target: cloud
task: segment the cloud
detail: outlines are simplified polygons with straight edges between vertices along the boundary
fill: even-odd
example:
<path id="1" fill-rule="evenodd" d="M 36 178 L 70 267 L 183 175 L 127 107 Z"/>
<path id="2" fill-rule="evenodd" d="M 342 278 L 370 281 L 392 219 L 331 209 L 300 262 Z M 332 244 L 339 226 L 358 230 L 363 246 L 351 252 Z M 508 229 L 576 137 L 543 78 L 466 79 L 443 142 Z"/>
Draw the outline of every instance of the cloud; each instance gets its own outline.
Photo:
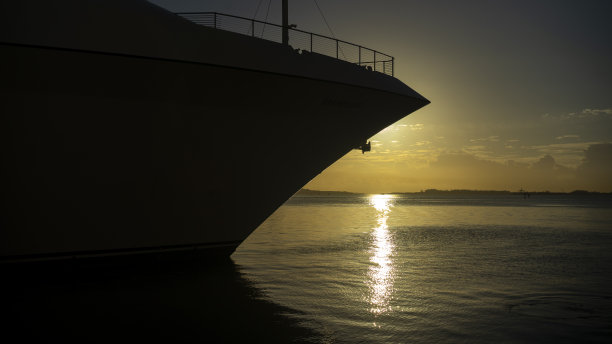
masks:
<path id="1" fill-rule="evenodd" d="M 548 154 L 541 158 L 537 161 L 531 164 L 530 169 L 542 172 L 551 173 L 555 171 L 559 172 L 568 173 L 573 173 L 571 169 L 562 165 L 558 164 L 554 158 Z"/>
<path id="2" fill-rule="evenodd" d="M 439 168 L 446 169 L 450 168 L 469 169 L 496 168 L 503 167 L 501 164 L 491 161 L 483 159 L 480 159 L 475 156 L 474 155 L 462 152 L 448 152 L 439 155 L 437 161 L 431 163 L 430 166 L 434 168 Z"/>
<path id="3" fill-rule="evenodd" d="M 559 163 L 555 153 L 542 153 L 538 158 L 525 159 L 521 157 L 500 162 L 463 151 L 443 151 L 431 146 L 421 146 L 411 150 L 386 150 L 365 156 L 358 152 L 351 153 L 336 163 L 309 184 L 309 188 L 325 190 L 341 190 L 376 193 L 381 192 L 414 191 L 431 188 L 444 189 L 477 189 L 518 190 L 522 188 L 531 191 L 570 191 L 580 189 L 595 191 L 612 192 L 612 144 L 608 143 L 574 144 L 559 144 L 561 150 L 569 148 L 573 151 L 578 150 L 580 165 L 576 168 Z"/>
<path id="4" fill-rule="evenodd" d="M 488 147 L 484 145 L 468 145 L 462 147 L 462 152 L 473 155 L 478 158 L 491 160 L 495 160 L 496 159 L 492 159 L 493 151 Z"/>
<path id="5" fill-rule="evenodd" d="M 552 115 L 548 113 L 542 115 L 542 118 L 547 119 L 557 119 L 566 121 L 570 120 L 593 119 L 608 118 L 612 118 L 612 109 L 592 109 L 588 108 L 578 112 L 573 112 L 565 114 L 559 115 Z"/>
<path id="6" fill-rule="evenodd" d="M 415 143 L 410 146 L 423 146 L 428 145 L 432 142 L 425 140 L 423 141 L 418 141 Z"/>
<path id="7" fill-rule="evenodd" d="M 598 168 L 602 166 L 611 167 L 612 165 L 612 144 L 610 143 L 591 144 L 584 152 L 585 157 L 581 166 L 583 168 Z"/>
<path id="8" fill-rule="evenodd" d="M 533 168 L 543 170 L 553 170 L 556 164 L 555 160 L 552 156 L 547 154 L 539 160 L 532 165 Z"/>
<path id="9" fill-rule="evenodd" d="M 488 136 L 490 137 L 472 139 L 468 140 L 471 142 L 498 142 L 499 140 L 499 136 Z"/>
<path id="10" fill-rule="evenodd" d="M 584 159 L 577 169 L 578 176 L 587 189 L 601 189 L 611 191 L 612 189 L 612 143 L 603 143 L 591 145 L 584 151 Z"/>
<path id="11" fill-rule="evenodd" d="M 574 143 L 561 143 L 555 144 L 541 145 L 525 146 L 525 148 L 535 150 L 541 153 L 550 154 L 575 153 L 581 154 L 590 146 L 595 144 L 599 144 L 601 142 L 576 142 Z"/>
<path id="12" fill-rule="evenodd" d="M 582 111 L 581 116 L 591 116 L 608 115 L 612 115 L 612 109 L 586 109 Z"/>
<path id="13" fill-rule="evenodd" d="M 511 168 L 527 168 L 531 165 L 528 163 L 522 162 L 518 162 L 514 160 L 508 160 L 506 163 L 507 166 Z"/>
<path id="14" fill-rule="evenodd" d="M 577 182 L 575 169 L 558 164 L 552 155 L 547 154 L 529 163 L 508 160 L 503 163 L 483 158 L 464 152 L 458 153 L 443 153 L 439 155 L 437 160 L 432 162 L 424 175 L 432 183 L 426 188 L 469 189 L 493 189 L 518 190 L 522 188 L 535 191 L 556 190 L 570 191 L 577 188 L 581 184 Z"/>
<path id="15" fill-rule="evenodd" d="M 566 135 L 558 136 L 556 138 L 557 140 L 561 140 L 571 138 L 580 138 L 580 136 L 579 135 L 571 134 L 570 135 Z"/>
<path id="16" fill-rule="evenodd" d="M 470 146 L 465 146 L 462 148 L 466 151 L 482 151 L 486 149 L 486 146 L 482 145 L 468 145 Z"/>

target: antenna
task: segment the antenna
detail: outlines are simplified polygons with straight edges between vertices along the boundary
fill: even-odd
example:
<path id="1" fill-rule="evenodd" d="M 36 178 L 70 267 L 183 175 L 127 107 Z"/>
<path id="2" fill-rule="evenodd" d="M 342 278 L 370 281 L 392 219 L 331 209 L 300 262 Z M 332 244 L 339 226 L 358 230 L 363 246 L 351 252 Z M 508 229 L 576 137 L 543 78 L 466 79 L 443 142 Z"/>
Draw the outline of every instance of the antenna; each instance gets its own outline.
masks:
<path id="1" fill-rule="evenodd" d="M 289 26 L 288 21 L 288 0 L 282 0 L 282 41 L 283 45 L 288 45 L 289 39 L 289 34 L 288 30 Z"/>

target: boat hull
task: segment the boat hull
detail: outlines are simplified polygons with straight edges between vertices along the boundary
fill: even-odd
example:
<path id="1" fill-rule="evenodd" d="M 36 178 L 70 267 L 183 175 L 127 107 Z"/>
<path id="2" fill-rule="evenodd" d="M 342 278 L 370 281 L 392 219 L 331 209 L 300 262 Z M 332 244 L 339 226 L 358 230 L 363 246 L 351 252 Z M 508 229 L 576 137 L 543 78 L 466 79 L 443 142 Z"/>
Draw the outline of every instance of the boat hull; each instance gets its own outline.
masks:
<path id="1" fill-rule="evenodd" d="M 11 43 L 0 45 L 3 77 L 0 81 L 2 146 L 3 211 L 0 226 L 0 260 L 5 261 L 146 252 L 153 250 L 186 250 L 210 248 L 228 255 L 281 204 L 324 169 L 367 138 L 427 103 L 424 99 L 343 83 L 197 62 Z"/>

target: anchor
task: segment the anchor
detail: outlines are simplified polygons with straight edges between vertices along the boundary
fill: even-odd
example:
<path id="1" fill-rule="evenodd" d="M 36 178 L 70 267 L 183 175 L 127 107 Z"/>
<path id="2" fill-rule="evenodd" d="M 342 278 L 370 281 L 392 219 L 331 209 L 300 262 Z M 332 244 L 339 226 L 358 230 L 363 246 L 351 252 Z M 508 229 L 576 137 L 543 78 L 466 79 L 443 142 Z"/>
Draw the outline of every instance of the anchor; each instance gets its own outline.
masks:
<path id="1" fill-rule="evenodd" d="M 356 149 L 361 150 L 363 155 L 366 152 L 370 152 L 371 150 L 371 145 L 370 141 L 367 141 L 360 145 L 353 148 Z"/>

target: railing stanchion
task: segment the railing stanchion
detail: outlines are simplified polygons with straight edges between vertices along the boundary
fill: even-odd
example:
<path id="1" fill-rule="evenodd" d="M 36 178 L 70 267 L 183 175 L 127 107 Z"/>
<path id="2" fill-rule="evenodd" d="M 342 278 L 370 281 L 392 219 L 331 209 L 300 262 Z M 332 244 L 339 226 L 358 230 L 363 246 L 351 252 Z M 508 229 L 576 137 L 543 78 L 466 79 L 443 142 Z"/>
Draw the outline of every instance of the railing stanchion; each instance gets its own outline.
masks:
<path id="1" fill-rule="evenodd" d="M 387 74 L 386 73 L 386 60 L 384 60 L 383 63 L 383 73 Z"/>
<path id="2" fill-rule="evenodd" d="M 310 52 L 313 52 L 313 35 L 314 34 L 310 33 Z"/>
<path id="3" fill-rule="evenodd" d="M 338 55 L 339 49 L 339 42 L 340 41 L 336 40 L 336 56 L 337 60 L 339 57 L 339 53 Z"/>
<path id="4" fill-rule="evenodd" d="M 391 76 L 394 77 L 394 57 L 391 57 Z"/>
<path id="5" fill-rule="evenodd" d="M 374 71 L 376 71 L 376 51 L 374 51 L 373 63 L 374 65 Z"/>
<path id="6" fill-rule="evenodd" d="M 254 33 L 255 27 L 255 22 L 253 19 L 251 22 L 252 37 L 256 36 L 255 35 L 255 31 Z"/>
<path id="7" fill-rule="evenodd" d="M 213 14 L 214 18 L 214 27 L 216 30 L 217 26 L 217 14 L 215 13 Z"/>
<path id="8" fill-rule="evenodd" d="M 361 66 L 361 46 L 358 46 L 359 58 L 359 66 Z"/>

